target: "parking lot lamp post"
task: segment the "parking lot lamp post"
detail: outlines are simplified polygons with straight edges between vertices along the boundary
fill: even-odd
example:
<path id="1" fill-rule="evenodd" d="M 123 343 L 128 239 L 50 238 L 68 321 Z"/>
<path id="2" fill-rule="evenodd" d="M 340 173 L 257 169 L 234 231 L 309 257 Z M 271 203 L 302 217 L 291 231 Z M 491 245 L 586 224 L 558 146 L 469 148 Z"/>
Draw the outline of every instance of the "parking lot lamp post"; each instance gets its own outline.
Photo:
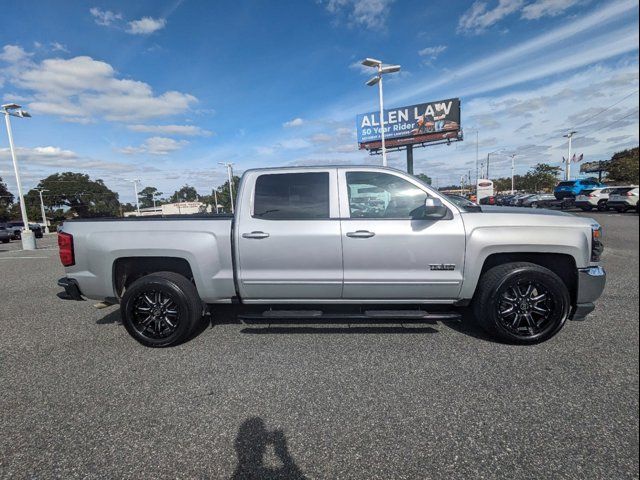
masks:
<path id="1" fill-rule="evenodd" d="M 23 229 L 21 233 L 22 250 L 33 250 L 36 248 L 35 237 L 29 226 L 25 203 L 22 191 L 18 165 L 15 150 L 10 121 L 10 116 L 21 118 L 28 118 L 32 116 L 29 113 L 21 109 L 20 105 L 14 104 L 4 104 L 1 111 L 5 116 L 5 120 L 11 154 L 16 180 L 23 225 Z"/>
<path id="2" fill-rule="evenodd" d="M 514 193 L 515 177 L 515 159 L 516 155 L 512 153 L 511 158 L 511 190 L 512 194 Z"/>
<path id="3" fill-rule="evenodd" d="M 138 191 L 138 184 L 140 181 L 140 179 L 135 179 L 131 180 L 128 180 L 133 183 L 135 196 L 136 206 L 137 215 L 140 216 L 139 198 Z"/>
<path id="4" fill-rule="evenodd" d="M 219 162 L 219 164 L 225 166 L 227 169 L 229 187 L 230 205 L 231 213 L 234 214 L 234 210 L 233 187 L 233 171 L 232 167 L 233 163 L 229 163 Z"/>
<path id="5" fill-rule="evenodd" d="M 39 193 L 41 210 L 42 221 L 45 229 L 45 233 L 47 234 L 51 233 L 49 231 L 48 223 L 46 217 L 44 204 L 43 199 L 43 192 L 50 191 L 46 189 L 37 189 L 38 193 Z"/>
<path id="6" fill-rule="evenodd" d="M 568 139 L 568 156 L 566 160 L 565 175 L 565 180 L 570 180 L 571 176 L 571 157 L 572 143 L 572 139 L 573 135 L 577 133 L 576 131 L 571 131 L 563 136 Z"/>
<path id="7" fill-rule="evenodd" d="M 385 138 L 384 115 L 384 104 L 383 93 L 382 76 L 383 74 L 394 73 L 400 71 L 400 65 L 393 65 L 383 66 L 382 62 L 378 60 L 370 58 L 366 58 L 361 63 L 365 66 L 374 68 L 378 71 L 376 75 L 366 82 L 366 86 L 373 86 L 378 84 L 379 90 L 380 126 L 381 140 L 382 163 L 385 168 L 388 165 L 387 160 Z"/>

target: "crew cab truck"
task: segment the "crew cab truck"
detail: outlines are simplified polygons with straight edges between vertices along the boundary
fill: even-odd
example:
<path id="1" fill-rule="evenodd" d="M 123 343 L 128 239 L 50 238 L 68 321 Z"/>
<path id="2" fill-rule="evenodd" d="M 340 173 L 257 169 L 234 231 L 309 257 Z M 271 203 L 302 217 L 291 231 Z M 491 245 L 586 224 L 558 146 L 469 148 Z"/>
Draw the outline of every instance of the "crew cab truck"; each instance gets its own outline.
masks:
<path id="1" fill-rule="evenodd" d="M 599 266 L 602 230 L 595 221 L 559 212 L 520 213 L 463 208 L 411 175 L 394 169 L 367 167 L 301 167 L 247 170 L 241 178 L 235 216 L 182 216 L 162 218 L 146 217 L 124 219 L 66 220 L 59 233 L 60 257 L 67 273 L 58 283 L 66 289 L 59 296 L 72 299 L 87 298 L 120 305 L 123 324 L 133 337 L 146 346 L 165 347 L 186 340 L 207 308 L 214 317 L 218 304 L 264 305 L 261 318 L 314 318 L 321 321 L 343 307 L 368 306 L 348 315 L 363 319 L 416 317 L 440 320 L 471 304 L 478 322 L 499 340 L 526 344 L 540 342 L 554 336 L 569 318 L 582 319 L 592 310 L 605 285 L 605 271 Z"/>

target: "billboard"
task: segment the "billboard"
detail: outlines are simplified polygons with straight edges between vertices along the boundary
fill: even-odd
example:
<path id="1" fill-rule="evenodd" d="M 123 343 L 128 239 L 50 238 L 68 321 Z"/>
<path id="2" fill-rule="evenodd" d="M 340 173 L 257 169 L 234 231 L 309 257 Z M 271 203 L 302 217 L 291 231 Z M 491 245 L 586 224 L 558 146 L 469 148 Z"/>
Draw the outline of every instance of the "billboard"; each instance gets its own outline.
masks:
<path id="1" fill-rule="evenodd" d="M 394 147 L 435 141 L 458 137 L 460 133 L 460 102 L 458 98 L 449 99 L 384 110 L 383 116 L 386 147 Z M 357 115 L 356 121 L 358 145 L 362 149 L 374 149 L 381 148 L 380 111 Z"/>

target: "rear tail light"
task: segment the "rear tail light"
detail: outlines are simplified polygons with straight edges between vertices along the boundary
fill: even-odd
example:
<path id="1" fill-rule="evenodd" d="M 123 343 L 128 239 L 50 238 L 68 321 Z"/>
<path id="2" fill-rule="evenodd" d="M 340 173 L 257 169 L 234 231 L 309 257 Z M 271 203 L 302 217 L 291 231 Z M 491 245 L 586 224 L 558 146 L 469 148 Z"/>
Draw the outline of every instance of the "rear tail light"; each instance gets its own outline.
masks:
<path id="1" fill-rule="evenodd" d="M 599 195 L 593 194 L 589 194 L 588 197 L 593 198 L 597 197 Z"/>
<path id="2" fill-rule="evenodd" d="M 625 195 L 628 197 L 629 197 L 636 195 L 632 192 L 627 192 Z"/>
<path id="3" fill-rule="evenodd" d="M 73 237 L 70 233 L 60 232 L 58 234 L 58 238 L 59 254 L 62 265 L 66 267 L 73 266 L 75 263 L 75 259 L 73 243 Z"/>

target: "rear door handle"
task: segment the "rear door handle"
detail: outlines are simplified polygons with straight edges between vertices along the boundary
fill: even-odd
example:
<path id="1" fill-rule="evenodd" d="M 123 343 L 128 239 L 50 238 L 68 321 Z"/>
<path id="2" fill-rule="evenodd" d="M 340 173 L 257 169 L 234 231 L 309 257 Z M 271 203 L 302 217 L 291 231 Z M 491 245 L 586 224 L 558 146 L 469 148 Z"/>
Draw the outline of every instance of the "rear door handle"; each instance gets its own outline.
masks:
<path id="1" fill-rule="evenodd" d="M 244 233 L 243 232 L 242 237 L 248 239 L 261 239 L 268 238 L 269 234 L 265 232 L 259 231 L 254 231 L 249 233 Z"/>
<path id="2" fill-rule="evenodd" d="M 375 234 L 375 233 L 370 231 L 362 230 L 358 230 L 354 232 L 350 232 L 346 233 L 346 236 L 353 238 L 370 238 L 376 235 Z"/>

